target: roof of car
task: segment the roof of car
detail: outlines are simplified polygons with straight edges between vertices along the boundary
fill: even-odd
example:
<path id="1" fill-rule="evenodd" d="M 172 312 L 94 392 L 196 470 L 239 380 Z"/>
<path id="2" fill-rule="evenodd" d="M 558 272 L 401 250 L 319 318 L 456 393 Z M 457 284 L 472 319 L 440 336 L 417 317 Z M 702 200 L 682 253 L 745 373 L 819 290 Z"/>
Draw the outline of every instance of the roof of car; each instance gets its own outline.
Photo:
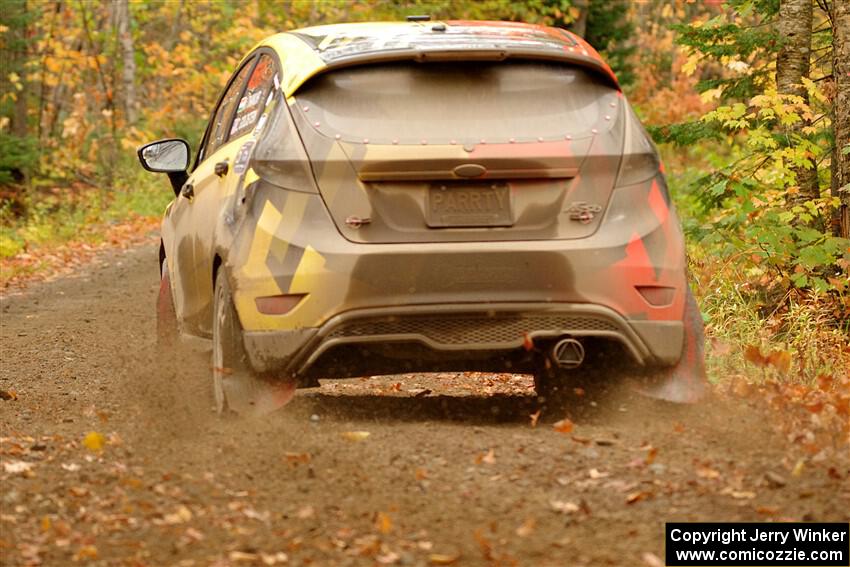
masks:
<path id="1" fill-rule="evenodd" d="M 258 45 L 273 48 L 280 56 L 283 67 L 282 85 L 286 96 L 290 96 L 303 84 L 313 76 L 329 69 L 345 66 L 384 61 L 411 59 L 419 61 L 454 59 L 497 60 L 507 58 L 558 60 L 596 70 L 618 87 L 617 79 L 609 67 L 589 44 L 577 35 L 559 28 L 515 22 L 489 21 L 459 21 L 378 22 L 334 24 L 304 28 L 270 36 Z"/>

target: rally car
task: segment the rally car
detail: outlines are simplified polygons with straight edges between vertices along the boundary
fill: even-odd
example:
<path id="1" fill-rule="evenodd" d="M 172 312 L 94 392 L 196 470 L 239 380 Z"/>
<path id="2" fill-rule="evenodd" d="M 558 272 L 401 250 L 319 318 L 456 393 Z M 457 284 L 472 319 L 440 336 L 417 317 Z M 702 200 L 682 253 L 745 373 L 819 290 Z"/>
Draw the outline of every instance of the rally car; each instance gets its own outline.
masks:
<path id="1" fill-rule="evenodd" d="M 507 371 L 534 374 L 537 391 L 543 398 L 581 372 L 585 356 L 618 354 L 655 377 L 654 394 L 685 402 L 700 396 L 704 379 L 701 318 L 687 283 L 683 237 L 655 148 L 626 99 L 612 70 L 585 40 L 563 29 L 509 22 L 461 21 L 336 24 L 297 30 L 267 37 L 244 57 L 217 101 L 192 165 L 187 141 L 164 139 L 140 147 L 138 155 L 145 169 L 168 173 L 175 195 L 164 215 L 160 253 L 161 289 L 158 308 L 160 336 L 195 336 L 212 341 L 212 381 L 219 412 L 256 404 L 257 392 L 273 389 L 280 404 L 298 387 L 318 386 L 318 379 L 425 371 Z"/>

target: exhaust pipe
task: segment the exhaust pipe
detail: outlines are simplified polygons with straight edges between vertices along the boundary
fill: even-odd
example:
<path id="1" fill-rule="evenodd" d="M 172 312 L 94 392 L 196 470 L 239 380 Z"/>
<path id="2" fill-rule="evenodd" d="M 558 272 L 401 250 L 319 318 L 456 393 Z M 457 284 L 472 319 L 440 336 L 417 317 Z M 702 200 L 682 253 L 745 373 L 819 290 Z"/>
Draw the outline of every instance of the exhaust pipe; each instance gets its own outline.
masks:
<path id="1" fill-rule="evenodd" d="M 573 369 L 577 368 L 583 363 L 585 356 L 585 351 L 583 346 L 578 340 L 571 338 L 566 338 L 557 342 L 552 349 L 551 355 L 553 360 L 560 368 L 569 369 Z"/>

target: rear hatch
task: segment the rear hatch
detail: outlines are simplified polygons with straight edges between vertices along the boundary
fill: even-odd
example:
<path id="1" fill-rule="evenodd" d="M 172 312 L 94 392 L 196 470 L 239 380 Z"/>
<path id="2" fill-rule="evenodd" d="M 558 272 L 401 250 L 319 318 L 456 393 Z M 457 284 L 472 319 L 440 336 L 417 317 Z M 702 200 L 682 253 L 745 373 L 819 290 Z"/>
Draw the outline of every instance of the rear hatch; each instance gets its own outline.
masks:
<path id="1" fill-rule="evenodd" d="M 295 94 L 292 106 L 293 117 L 307 149 L 320 192 L 340 232 L 351 241 L 369 243 L 560 239 L 584 238 L 594 233 L 610 198 L 621 157 L 624 119 L 623 100 L 617 88 L 591 70 L 557 63 L 526 61 L 446 61 L 433 63 L 401 62 L 338 69 L 315 77 Z"/>

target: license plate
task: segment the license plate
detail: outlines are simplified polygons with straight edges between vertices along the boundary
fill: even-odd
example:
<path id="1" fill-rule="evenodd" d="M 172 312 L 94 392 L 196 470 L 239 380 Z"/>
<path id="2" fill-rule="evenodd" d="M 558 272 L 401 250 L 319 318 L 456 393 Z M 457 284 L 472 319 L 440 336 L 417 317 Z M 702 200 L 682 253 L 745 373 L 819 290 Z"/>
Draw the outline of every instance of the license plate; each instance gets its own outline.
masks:
<path id="1" fill-rule="evenodd" d="M 505 183 L 481 184 L 463 184 L 442 183 L 429 186 L 426 221 L 428 226 L 433 228 L 448 227 L 489 227 L 510 226 L 514 224 L 512 212 L 510 189 Z"/>

